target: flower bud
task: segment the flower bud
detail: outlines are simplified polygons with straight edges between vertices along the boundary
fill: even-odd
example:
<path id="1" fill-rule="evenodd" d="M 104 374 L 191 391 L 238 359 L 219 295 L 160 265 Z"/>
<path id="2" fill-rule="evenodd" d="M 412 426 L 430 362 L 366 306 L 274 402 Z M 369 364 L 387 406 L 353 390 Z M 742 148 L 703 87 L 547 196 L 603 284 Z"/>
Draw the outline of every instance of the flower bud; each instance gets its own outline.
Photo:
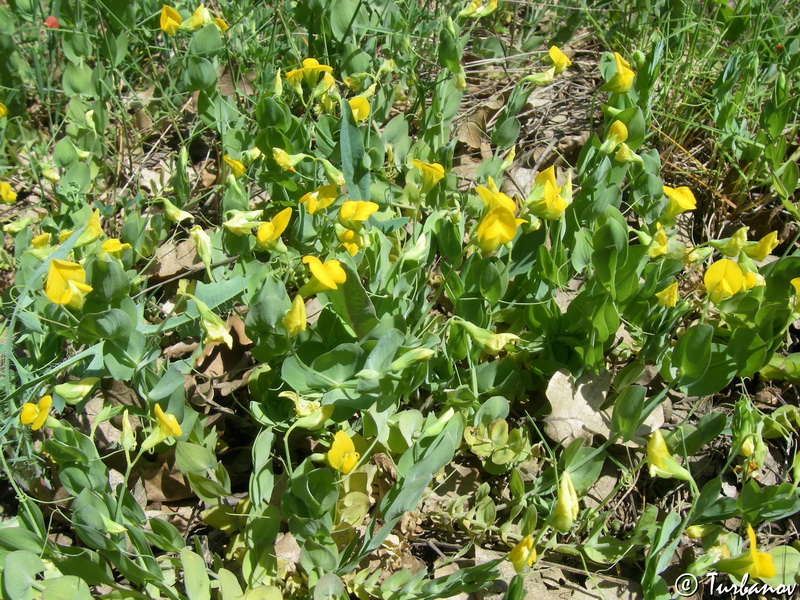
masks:
<path id="1" fill-rule="evenodd" d="M 576 492 L 568 472 L 564 472 L 561 477 L 558 492 L 558 496 L 556 506 L 552 515 L 552 523 L 554 528 L 563 533 L 569 531 L 579 512 L 579 503 Z"/>

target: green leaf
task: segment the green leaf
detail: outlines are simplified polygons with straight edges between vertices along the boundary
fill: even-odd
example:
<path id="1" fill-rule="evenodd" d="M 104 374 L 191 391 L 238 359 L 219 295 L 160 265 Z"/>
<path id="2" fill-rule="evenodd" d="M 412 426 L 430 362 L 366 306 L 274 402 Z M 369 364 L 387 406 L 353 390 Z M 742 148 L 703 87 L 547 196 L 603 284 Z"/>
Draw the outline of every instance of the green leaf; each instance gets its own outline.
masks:
<path id="1" fill-rule="evenodd" d="M 217 81 L 217 70 L 213 63 L 205 58 L 197 56 L 188 56 L 185 71 L 186 86 L 188 91 L 209 90 L 214 87 Z"/>
<path id="2" fill-rule="evenodd" d="M 92 600 L 89 588 L 86 582 L 75 576 L 65 576 L 47 580 L 43 584 L 43 590 L 41 600 Z"/>
<path id="3" fill-rule="evenodd" d="M 119 309 L 110 309 L 99 313 L 83 315 L 77 329 L 77 333 L 80 338 L 90 343 L 100 340 L 112 340 L 126 338 L 133 332 L 134 326 L 129 317 L 125 312 Z"/>
<path id="4" fill-rule="evenodd" d="M 342 115 L 340 129 L 339 143 L 341 151 L 342 169 L 350 198 L 354 200 L 370 200 L 370 177 L 369 170 L 364 167 L 364 152 L 363 143 L 360 131 L 353 118 L 351 109 L 347 100 L 341 99 L 341 106 Z"/>
<path id="5" fill-rule="evenodd" d="M 209 24 L 199 31 L 193 34 L 188 49 L 191 54 L 198 55 L 213 55 L 222 50 L 224 46 L 222 37 L 219 28 L 214 24 Z"/>
<path id="6" fill-rule="evenodd" d="M 4 597 L 10 600 L 27 600 L 36 582 L 36 576 L 45 569 L 44 562 L 35 554 L 24 549 L 6 554 L 3 564 L 3 585 Z"/>
<path id="7" fill-rule="evenodd" d="M 644 406 L 646 392 L 646 388 L 638 385 L 632 385 L 623 389 L 615 401 L 611 425 L 611 433 L 620 436 L 623 442 L 629 441 L 642 423 L 642 410 Z"/>
<path id="8" fill-rule="evenodd" d="M 87 64 L 83 63 L 79 65 L 70 63 L 65 67 L 62 80 L 64 91 L 68 96 L 93 96 L 95 92 L 92 82 L 93 71 Z"/>
<path id="9" fill-rule="evenodd" d="M 515 117 L 509 117 L 493 130 L 491 137 L 491 142 L 503 150 L 509 148 L 515 143 L 519 136 L 521 128 L 520 121 Z"/>
<path id="10" fill-rule="evenodd" d="M 699 381 L 705 374 L 708 369 L 711 358 L 711 343 L 714 330 L 713 326 L 705 324 L 699 324 L 691 327 L 683 334 L 676 344 L 673 352 L 672 363 L 679 371 L 679 385 L 685 386 Z"/>
<path id="11" fill-rule="evenodd" d="M 178 441 L 176 445 L 176 464 L 181 471 L 185 473 L 194 473 L 203 474 L 214 469 L 217 464 L 216 458 L 210 450 L 203 446 L 187 442 Z"/>
<path id="12" fill-rule="evenodd" d="M 364 338 L 379 322 L 373 305 L 357 274 L 349 265 L 342 263 L 342 267 L 347 274 L 346 281 L 335 290 L 326 293 L 334 309 L 344 322 L 351 326 L 359 339 Z"/>
<path id="13" fill-rule="evenodd" d="M 335 4 L 328 4 L 330 12 L 330 25 L 333 36 L 337 41 L 343 41 L 351 32 L 351 24 L 358 15 L 358 10 L 362 4 L 356 0 L 338 0 Z"/>
<path id="14" fill-rule="evenodd" d="M 184 548 L 180 554 L 180 558 L 183 569 L 183 579 L 189 600 L 210 600 L 211 596 L 207 566 L 202 558 L 188 548 Z"/>

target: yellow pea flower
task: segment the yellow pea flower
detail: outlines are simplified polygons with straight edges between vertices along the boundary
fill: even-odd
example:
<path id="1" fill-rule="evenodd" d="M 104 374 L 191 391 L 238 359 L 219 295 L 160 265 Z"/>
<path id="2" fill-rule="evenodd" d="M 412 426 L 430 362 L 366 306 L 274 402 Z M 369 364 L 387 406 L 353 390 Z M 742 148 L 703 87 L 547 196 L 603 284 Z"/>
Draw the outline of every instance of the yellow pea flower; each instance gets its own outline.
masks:
<path id="1" fill-rule="evenodd" d="M 318 82 L 320 74 L 332 72 L 333 68 L 319 63 L 319 61 L 313 58 L 307 58 L 302 61 L 302 68 L 288 71 L 285 75 L 287 81 L 298 93 L 302 95 L 302 89 L 301 85 L 304 80 L 308 87 L 313 90 L 316 86 Z"/>
<path id="2" fill-rule="evenodd" d="M 498 4 L 498 0 L 488 0 L 488 2 L 484 2 L 483 0 L 470 0 L 469 4 L 459 13 L 458 17 L 467 17 L 480 18 L 489 14 L 496 10 Z"/>
<path id="3" fill-rule="evenodd" d="M 733 296 L 744 289 L 745 282 L 744 275 L 740 266 L 736 263 L 728 259 L 722 259 L 713 263 L 706 271 L 704 278 L 704 284 L 712 302 L 717 303 L 725 299 Z"/>
<path id="4" fill-rule="evenodd" d="M 477 227 L 474 243 L 482 250 L 487 253 L 491 253 L 497 250 L 498 246 L 511 242 L 517 235 L 518 225 L 525 220 L 515 218 L 514 214 L 506 208 L 501 205 L 489 211 Z"/>
<path id="5" fill-rule="evenodd" d="M 361 246 L 363 246 L 363 240 L 361 236 L 351 229 L 342 228 L 337 230 L 337 236 L 339 240 L 351 256 L 357 254 Z"/>
<path id="6" fill-rule="evenodd" d="M 493 179 L 489 176 L 487 186 L 478 186 L 475 188 L 478 195 L 482 200 L 489 211 L 500 205 L 515 214 L 517 207 L 513 199 L 507 195 L 499 191 Z"/>
<path id="7" fill-rule="evenodd" d="M 358 201 L 348 200 L 343 203 L 339 211 L 338 220 L 345 227 L 355 231 L 359 231 L 366 220 L 379 209 L 379 205 L 370 201 Z"/>
<path id="8" fill-rule="evenodd" d="M 751 242 L 746 244 L 743 248 L 744 252 L 751 258 L 757 261 L 762 261 L 778 246 L 778 234 L 775 230 L 763 237 L 757 242 Z"/>
<path id="9" fill-rule="evenodd" d="M 220 30 L 223 34 L 230 28 L 227 22 L 223 18 L 219 17 L 216 17 L 211 20 Z"/>
<path id="10" fill-rule="evenodd" d="M 339 194 L 339 185 L 324 185 L 312 191 L 307 193 L 300 198 L 299 202 L 306 205 L 306 211 L 310 214 L 315 214 L 318 210 L 323 209 L 330 205 L 335 201 Z"/>
<path id="11" fill-rule="evenodd" d="M 548 53 L 549 57 L 555 68 L 555 74 L 559 74 L 563 72 L 572 65 L 572 61 L 556 46 L 554 45 L 549 48 Z"/>
<path id="12" fill-rule="evenodd" d="M 725 559 L 719 561 L 713 565 L 717 571 L 733 575 L 740 578 L 745 576 L 745 574 L 758 579 L 768 579 L 774 577 L 776 573 L 773 557 L 768 553 L 758 551 L 756 535 L 751 525 L 747 525 L 747 533 L 749 541 L 749 550 L 741 555 L 737 557 Z"/>
<path id="13" fill-rule="evenodd" d="M 183 20 L 179 13 L 175 9 L 163 4 L 160 16 L 160 27 L 167 35 L 172 36 L 176 34 L 178 27 L 182 24 Z"/>
<path id="14" fill-rule="evenodd" d="M 75 245 L 78 247 L 83 246 L 95 240 L 103 234 L 102 226 L 100 219 L 99 210 L 95 210 L 89 219 L 87 228 L 83 232 L 78 239 Z M 72 230 L 67 230 L 59 232 L 59 242 L 63 243 L 65 241 L 75 232 Z"/>
<path id="15" fill-rule="evenodd" d="M 537 174 L 530 192 L 525 200 L 526 205 L 533 215 L 544 219 L 553 220 L 561 218 L 571 201 L 571 173 L 568 173 L 568 179 L 563 188 L 557 185 L 555 168 L 552 166 Z"/>
<path id="16" fill-rule="evenodd" d="M 679 298 L 678 291 L 678 282 L 674 282 L 659 292 L 656 293 L 657 301 L 658 305 L 669 308 L 675 307 Z"/>
<path id="17" fill-rule="evenodd" d="M 283 169 L 295 172 L 295 166 L 304 159 L 309 157 L 307 155 L 302 153 L 290 155 L 283 149 L 273 147 L 272 152 L 274 161 Z"/>
<path id="18" fill-rule="evenodd" d="M 126 249 L 133 248 L 130 244 L 126 243 L 122 243 L 119 239 L 114 238 L 110 238 L 104 242 L 101 247 L 106 252 L 113 255 L 117 256 Z"/>
<path id="19" fill-rule="evenodd" d="M 440 180 L 444 177 L 444 167 L 438 163 L 426 163 L 418 159 L 412 159 L 412 165 L 420 171 L 422 175 L 422 193 L 427 193 L 437 185 Z"/>
<path id="20" fill-rule="evenodd" d="M 614 156 L 615 160 L 619 162 L 633 163 L 637 163 L 642 164 L 644 160 L 638 154 L 634 153 L 631 149 L 627 144 L 623 142 L 619 146 Z"/>
<path id="21" fill-rule="evenodd" d="M 797 277 L 790 280 L 790 284 L 794 287 L 794 292 L 796 297 L 800 298 L 800 277 Z"/>
<path id="22" fill-rule="evenodd" d="M 630 64 L 618 53 L 614 51 L 614 60 L 616 71 L 615 75 L 600 89 L 614 93 L 625 93 L 629 91 L 632 86 L 633 80 L 635 76 L 635 72 L 630 68 Z"/>
<path id="23" fill-rule="evenodd" d="M 17 195 L 8 182 L 2 181 L 4 182 L 0 182 L 0 201 L 6 204 L 12 204 L 16 201 Z"/>
<path id="24" fill-rule="evenodd" d="M 553 527 L 563 533 L 569 531 L 579 512 L 579 503 L 574 486 L 568 472 L 563 472 L 559 486 L 557 501 L 552 517 Z"/>
<path id="25" fill-rule="evenodd" d="M 182 429 L 176 417 L 169 413 L 165 413 L 159 404 L 155 404 L 154 409 L 154 413 L 156 418 L 157 426 L 143 442 L 141 448 L 142 452 L 148 450 L 170 437 L 178 437 L 182 435 Z"/>
<path id="26" fill-rule="evenodd" d="M 0 119 L 6 117 L 8 113 L 8 109 L 7 109 L 6 105 L 1 102 L 0 103 Z"/>
<path id="27" fill-rule="evenodd" d="M 660 223 L 656 223 L 657 231 L 647 251 L 648 256 L 655 258 L 662 255 L 666 255 L 668 251 L 668 239 L 665 231 Z"/>
<path id="28" fill-rule="evenodd" d="M 256 234 L 257 244 L 262 248 L 285 252 L 286 250 L 285 246 L 280 239 L 280 237 L 286 229 L 291 217 L 292 211 L 291 207 L 287 207 L 274 216 L 270 221 L 262 223 L 259 227 Z"/>
<path id="29" fill-rule="evenodd" d="M 526 565 L 532 567 L 537 559 L 537 553 L 533 545 L 533 541 L 532 536 L 528 535 L 520 540 L 509 553 L 508 558 L 512 563 L 517 573 L 521 573 Z"/>
<path id="30" fill-rule="evenodd" d="M 239 160 L 233 158 L 226 154 L 223 158 L 223 160 L 229 167 L 234 177 L 238 179 L 245 174 L 246 170 L 246 166 Z"/>
<path id="31" fill-rule="evenodd" d="M 49 245 L 50 241 L 50 233 L 43 233 L 36 236 L 31 240 L 31 244 L 34 248 L 38 249 L 43 248 Z"/>
<path id="32" fill-rule="evenodd" d="M 663 216 L 664 219 L 671 219 L 684 212 L 696 209 L 696 200 L 690 188 L 683 186 L 677 188 L 673 188 L 668 186 L 663 186 L 663 192 L 667 197 L 669 201 L 666 211 Z"/>
<path id="33" fill-rule="evenodd" d="M 190 31 L 196 31 L 209 24 L 212 22 L 212 17 L 210 11 L 201 3 L 194 12 L 187 22 L 183 23 L 181 28 Z"/>
<path id="34" fill-rule="evenodd" d="M 747 291 L 755 287 L 762 286 L 766 286 L 766 280 L 761 274 L 753 272 L 748 272 L 744 274 L 743 291 Z"/>
<path id="35" fill-rule="evenodd" d="M 45 294 L 52 303 L 67 306 L 76 310 L 82 308 L 84 301 L 84 297 L 87 293 L 91 292 L 93 288 L 85 283 L 86 279 L 85 271 L 80 264 L 69 261 L 53 259 L 50 263 L 44 289 Z"/>
<path id="36" fill-rule="evenodd" d="M 619 145 L 628 139 L 628 130 L 626 125 L 621 121 L 615 120 L 610 127 L 607 137 L 601 145 L 599 151 L 604 154 L 608 154 L 615 150 Z"/>
<path id="37" fill-rule="evenodd" d="M 306 330 L 307 326 L 307 318 L 305 304 L 302 297 L 298 295 L 295 298 L 290 309 L 286 313 L 283 320 L 284 327 L 291 338 L 297 337 L 301 332 Z"/>
<path id="38" fill-rule="evenodd" d="M 330 465 L 335 469 L 346 475 L 351 472 L 358 462 L 360 458 L 360 454 L 355 451 L 355 447 L 352 440 L 349 435 L 340 429 L 335 435 L 330 449 L 327 454 L 327 458 Z"/>
<path id="39" fill-rule="evenodd" d="M 47 419 L 52 403 L 52 397 L 48 394 L 39 399 L 37 404 L 29 403 L 25 403 L 22 408 L 20 414 L 20 421 L 22 425 L 30 425 L 32 431 L 36 431 L 41 428 Z"/>
<path id="40" fill-rule="evenodd" d="M 194 301 L 201 319 L 201 326 L 205 333 L 204 343 L 223 343 L 232 349 L 233 345 L 233 339 L 224 321 L 208 307 L 209 306 L 190 293 L 180 290 L 178 290 L 178 296 L 185 296 Z"/>
<path id="41" fill-rule="evenodd" d="M 694 483 L 690 473 L 675 460 L 670 453 L 663 436 L 660 430 L 656 430 L 650 437 L 646 446 L 646 453 L 649 472 L 651 477 L 674 478 L 689 482 L 694 486 Z"/>
<path id="42" fill-rule="evenodd" d="M 302 262 L 308 265 L 312 275 L 312 277 L 297 293 L 304 297 L 317 293 L 335 290 L 338 286 L 346 281 L 346 273 L 342 267 L 338 260 L 333 259 L 329 260 L 324 263 L 318 258 L 314 256 L 304 256 Z"/>
<path id="43" fill-rule="evenodd" d="M 355 121 L 358 122 L 366 119 L 369 117 L 371 109 L 369 101 L 363 97 L 355 97 L 348 101 Z"/>

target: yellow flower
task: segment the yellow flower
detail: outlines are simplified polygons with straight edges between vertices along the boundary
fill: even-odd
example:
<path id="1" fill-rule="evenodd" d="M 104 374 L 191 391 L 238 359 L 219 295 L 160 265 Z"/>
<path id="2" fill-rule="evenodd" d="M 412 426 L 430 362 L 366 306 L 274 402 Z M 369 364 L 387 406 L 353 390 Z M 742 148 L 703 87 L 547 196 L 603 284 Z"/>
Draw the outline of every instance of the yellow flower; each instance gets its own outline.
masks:
<path id="1" fill-rule="evenodd" d="M 748 272 L 744 274 L 744 280 L 743 291 L 746 291 L 758 286 L 765 286 L 766 282 L 764 277 L 758 273 Z"/>
<path id="2" fill-rule="evenodd" d="M 426 193 L 433 189 L 444 176 L 444 167 L 438 163 L 425 163 L 418 159 L 413 159 L 411 164 L 415 167 L 422 173 L 422 193 Z"/>
<path id="3" fill-rule="evenodd" d="M 379 209 L 379 205 L 370 201 L 358 201 L 348 200 L 343 203 L 339 211 L 338 220 L 345 227 L 357 231 L 361 229 L 363 222 Z"/>
<path id="4" fill-rule="evenodd" d="M 722 259 L 713 263 L 706 271 L 704 278 L 704 284 L 712 302 L 717 303 L 736 294 L 744 289 L 744 275 L 739 265 L 728 259 Z"/>
<path id="5" fill-rule="evenodd" d="M 229 25 L 227 23 L 223 18 L 219 17 L 212 18 L 212 22 L 219 28 L 221 32 L 225 32 L 229 29 Z"/>
<path id="6" fill-rule="evenodd" d="M 288 207 L 274 216 L 270 221 L 262 223 L 258 228 L 256 236 L 258 245 L 263 248 L 281 251 L 285 251 L 285 246 L 281 242 L 280 237 L 286 229 L 290 220 L 292 212 L 292 208 Z"/>
<path id="7" fill-rule="evenodd" d="M 634 162 L 642 164 L 643 160 L 638 154 L 634 153 L 631 149 L 627 144 L 623 142 L 619 146 L 617 151 L 614 156 L 615 160 L 619 162 L 634 163 Z"/>
<path id="8" fill-rule="evenodd" d="M 111 238 L 102 243 L 102 249 L 108 253 L 118 256 L 123 250 L 133 248 L 130 244 L 126 243 L 122 243 L 119 239 Z"/>
<path id="9" fill-rule="evenodd" d="M 301 83 L 305 81 L 308 87 L 313 90 L 317 84 L 321 73 L 330 73 L 334 68 L 321 64 L 315 58 L 307 58 L 303 60 L 303 68 L 293 70 L 286 72 L 286 79 L 298 93 L 302 93 Z"/>
<path id="10" fill-rule="evenodd" d="M 532 566 L 537 559 L 537 553 L 533 545 L 533 540 L 531 536 L 527 535 L 519 541 L 509 553 L 508 558 L 512 563 L 517 573 L 521 573 L 526 565 Z"/>
<path id="11" fill-rule="evenodd" d="M 84 305 L 84 295 L 92 291 L 92 287 L 85 283 L 86 277 L 84 269 L 77 263 L 61 260 L 51 260 L 44 288 L 45 295 L 55 304 L 64 305 L 74 309 L 79 309 Z"/>
<path id="12" fill-rule="evenodd" d="M 204 4 L 200 4 L 186 23 L 185 22 L 181 28 L 191 31 L 196 31 L 209 24 L 213 21 L 209 10 L 205 8 Z"/>
<path id="13" fill-rule="evenodd" d="M 652 258 L 667 254 L 668 240 L 666 233 L 660 223 L 657 223 L 657 231 L 647 251 L 648 256 Z"/>
<path id="14" fill-rule="evenodd" d="M 713 565 L 716 570 L 725 573 L 733 575 L 740 578 L 746 574 L 753 578 L 764 579 L 768 579 L 774 577 L 776 573 L 773 558 L 770 554 L 757 551 L 757 541 L 755 533 L 751 525 L 747 525 L 747 533 L 749 540 L 749 550 L 738 557 L 720 560 Z"/>
<path id="15" fill-rule="evenodd" d="M 476 231 L 476 237 L 474 243 L 486 253 L 490 253 L 496 251 L 499 246 L 510 242 L 515 238 L 519 224 L 525 220 L 516 219 L 513 213 L 503 206 L 498 206 L 487 213 L 483 219 L 479 224 Z"/>
<path id="16" fill-rule="evenodd" d="M 305 204 L 306 210 L 309 214 L 314 214 L 319 210 L 325 208 L 334 202 L 338 196 L 339 185 L 324 185 L 306 194 L 300 198 L 299 202 Z"/>
<path id="17" fill-rule="evenodd" d="M 297 337 L 301 332 L 306 330 L 307 326 L 307 318 L 305 304 L 302 297 L 298 295 L 295 298 L 290 309 L 285 314 L 283 322 L 285 328 L 290 337 Z"/>
<path id="18" fill-rule="evenodd" d="M 668 186 L 663 186 L 663 192 L 667 197 L 669 201 L 666 211 L 663 216 L 664 219 L 670 219 L 684 212 L 696 209 L 696 200 L 690 188 L 683 186 L 677 188 L 673 188 Z"/>
<path id="19" fill-rule="evenodd" d="M 371 110 L 369 101 L 365 98 L 361 97 L 355 97 L 348 101 L 355 121 L 358 122 L 367 119 L 370 114 L 370 110 Z"/>
<path id="20" fill-rule="evenodd" d="M 564 188 L 558 187 L 554 168 L 552 166 L 537 174 L 530 192 L 524 201 L 533 215 L 550 220 L 560 219 L 571 202 L 571 180 L 569 176 Z"/>
<path id="21" fill-rule="evenodd" d="M 7 109 L 6 105 L 1 102 L 0 103 L 0 119 L 6 117 L 8 113 L 8 109 Z"/>
<path id="22" fill-rule="evenodd" d="M 600 151 L 605 154 L 608 154 L 615 150 L 619 145 L 628 139 L 628 130 L 626 125 L 621 121 L 617 120 L 612 123 L 609 129 L 608 135 L 604 142 L 601 144 Z"/>
<path id="23" fill-rule="evenodd" d="M 295 166 L 305 158 L 307 158 L 307 155 L 302 153 L 290 155 L 284 150 L 280 148 L 272 148 L 273 160 L 283 169 L 295 172 Z"/>
<path id="24" fill-rule="evenodd" d="M 232 210 L 225 213 L 229 218 L 221 224 L 228 230 L 235 235 L 249 235 L 253 228 L 262 224 L 261 218 L 262 214 L 261 210 L 250 211 Z"/>
<path id="25" fill-rule="evenodd" d="M 744 246 L 744 252 L 751 258 L 757 261 L 763 261 L 775 248 L 778 244 L 778 235 L 776 231 L 772 231 L 762 238 L 757 242 L 750 242 Z"/>
<path id="26" fill-rule="evenodd" d="M 0 201 L 6 204 L 13 204 L 18 196 L 11 187 L 9 183 L 5 182 L 0 182 Z"/>
<path id="27" fill-rule="evenodd" d="M 662 434 L 660 430 L 656 430 L 649 438 L 646 448 L 646 453 L 649 472 L 651 477 L 674 478 L 689 482 L 693 481 L 689 472 L 679 464 L 671 455 Z"/>
<path id="28" fill-rule="evenodd" d="M 233 339 L 224 321 L 216 314 L 202 301 L 193 295 L 187 292 L 179 290 L 178 295 L 186 297 L 194 301 L 201 319 L 201 326 L 205 332 L 204 343 L 225 343 L 229 348 L 233 348 Z"/>
<path id="29" fill-rule="evenodd" d="M 338 286 L 346 281 L 346 273 L 337 260 L 333 259 L 327 261 L 323 264 L 316 256 L 304 256 L 302 262 L 308 265 L 312 275 L 311 280 L 304 285 L 299 291 L 299 295 L 306 297 L 312 294 L 335 290 Z"/>
<path id="30" fill-rule="evenodd" d="M 32 246 L 37 249 L 45 247 L 49 245 L 50 239 L 50 233 L 43 233 L 36 236 L 30 241 Z"/>
<path id="31" fill-rule="evenodd" d="M 191 214 L 179 208 L 167 199 L 162 197 L 161 200 L 167 217 L 171 222 L 178 223 L 188 219 L 193 219 Z"/>
<path id="32" fill-rule="evenodd" d="M 675 307 L 679 298 L 678 293 L 678 282 L 674 282 L 661 291 L 656 293 L 657 301 L 658 305 L 669 308 Z"/>
<path id="33" fill-rule="evenodd" d="M 520 339 L 516 334 L 506 333 L 497 334 L 476 325 L 469 321 L 462 320 L 458 323 L 466 329 L 471 338 L 489 355 L 496 356 L 510 345 L 513 346 L 517 344 Z"/>
<path id="34" fill-rule="evenodd" d="M 99 213 L 99 210 L 94 210 L 88 222 L 88 226 L 79 237 L 76 243 L 76 247 L 85 245 L 95 240 L 103 234 Z M 63 243 L 66 240 L 75 232 L 72 230 L 67 230 L 59 232 L 59 242 Z"/>
<path id="35" fill-rule="evenodd" d="M 40 429 L 46 420 L 52 404 L 52 398 L 49 394 L 39 398 L 38 404 L 29 403 L 25 403 L 21 409 L 20 418 L 21 425 L 30 425 L 33 432 Z"/>
<path id="36" fill-rule="evenodd" d="M 614 51 L 614 60 L 616 71 L 615 75 L 603 86 L 602 90 L 617 93 L 625 93 L 629 91 L 632 86 L 633 80 L 635 76 L 635 72 L 630 69 L 630 64 L 618 53 Z"/>
<path id="37" fill-rule="evenodd" d="M 790 284 L 794 287 L 794 291 L 795 295 L 799 300 L 800 298 L 800 277 L 797 277 L 790 280 Z"/>
<path id="38" fill-rule="evenodd" d="M 174 36 L 178 28 L 181 24 L 183 20 L 179 13 L 172 8 L 166 5 L 163 5 L 160 17 L 160 27 L 168 36 Z"/>
<path id="39" fill-rule="evenodd" d="M 189 232 L 190 237 L 195 243 L 197 253 L 208 270 L 212 263 L 212 242 L 210 236 L 204 231 L 200 225 L 195 225 Z"/>
<path id="40" fill-rule="evenodd" d="M 231 172 L 235 178 L 241 177 L 246 171 L 246 166 L 239 160 L 233 158 L 226 154 L 223 158 L 224 162 L 228 165 L 231 170 Z"/>
<path id="41" fill-rule="evenodd" d="M 363 240 L 360 235 L 351 229 L 342 228 L 337 230 L 337 236 L 339 240 L 351 256 L 355 255 L 363 244 Z"/>
<path id="42" fill-rule="evenodd" d="M 498 190 L 493 178 L 488 177 L 487 187 L 483 186 L 476 186 L 476 192 L 483 201 L 486 208 L 490 210 L 500 205 L 515 214 L 517 207 L 513 199 Z"/>
<path id="43" fill-rule="evenodd" d="M 573 64 L 570 59 L 555 45 L 549 48 L 548 53 L 549 57 L 555 68 L 555 74 L 560 74 Z"/>
<path id="44" fill-rule="evenodd" d="M 552 516 L 554 528 L 563 533 L 568 531 L 577 517 L 579 512 L 579 503 L 575 489 L 568 473 L 563 472 L 559 486 L 557 502 Z"/>
<path id="45" fill-rule="evenodd" d="M 335 469 L 344 474 L 350 473 L 360 459 L 360 454 L 355 451 L 355 447 L 351 438 L 344 431 L 340 430 L 335 433 L 333 444 L 327 454 L 327 458 L 330 465 Z"/>
<path id="46" fill-rule="evenodd" d="M 154 411 L 158 422 L 158 426 L 166 436 L 180 437 L 182 433 L 182 429 L 175 416 L 169 413 L 165 413 L 159 404 L 155 404 Z"/>
<path id="47" fill-rule="evenodd" d="M 470 0 L 470 3 L 459 13 L 458 17 L 469 17 L 480 18 L 489 14 L 496 10 L 498 4 L 498 0 L 488 0 L 488 2 L 484 2 L 481 0 Z"/>

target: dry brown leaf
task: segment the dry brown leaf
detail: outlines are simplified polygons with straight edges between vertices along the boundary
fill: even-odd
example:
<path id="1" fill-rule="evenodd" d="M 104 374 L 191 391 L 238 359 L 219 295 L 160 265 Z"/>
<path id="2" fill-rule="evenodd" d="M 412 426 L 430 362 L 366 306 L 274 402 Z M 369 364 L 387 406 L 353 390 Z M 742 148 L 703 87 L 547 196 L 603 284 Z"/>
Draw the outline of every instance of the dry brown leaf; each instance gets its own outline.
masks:
<path id="1" fill-rule="evenodd" d="M 195 243 L 191 240 L 185 240 L 177 244 L 170 242 L 163 245 L 158 248 L 154 264 L 150 271 L 151 277 L 157 281 L 169 278 L 181 273 L 202 268 L 203 264 L 197 253 Z"/>

